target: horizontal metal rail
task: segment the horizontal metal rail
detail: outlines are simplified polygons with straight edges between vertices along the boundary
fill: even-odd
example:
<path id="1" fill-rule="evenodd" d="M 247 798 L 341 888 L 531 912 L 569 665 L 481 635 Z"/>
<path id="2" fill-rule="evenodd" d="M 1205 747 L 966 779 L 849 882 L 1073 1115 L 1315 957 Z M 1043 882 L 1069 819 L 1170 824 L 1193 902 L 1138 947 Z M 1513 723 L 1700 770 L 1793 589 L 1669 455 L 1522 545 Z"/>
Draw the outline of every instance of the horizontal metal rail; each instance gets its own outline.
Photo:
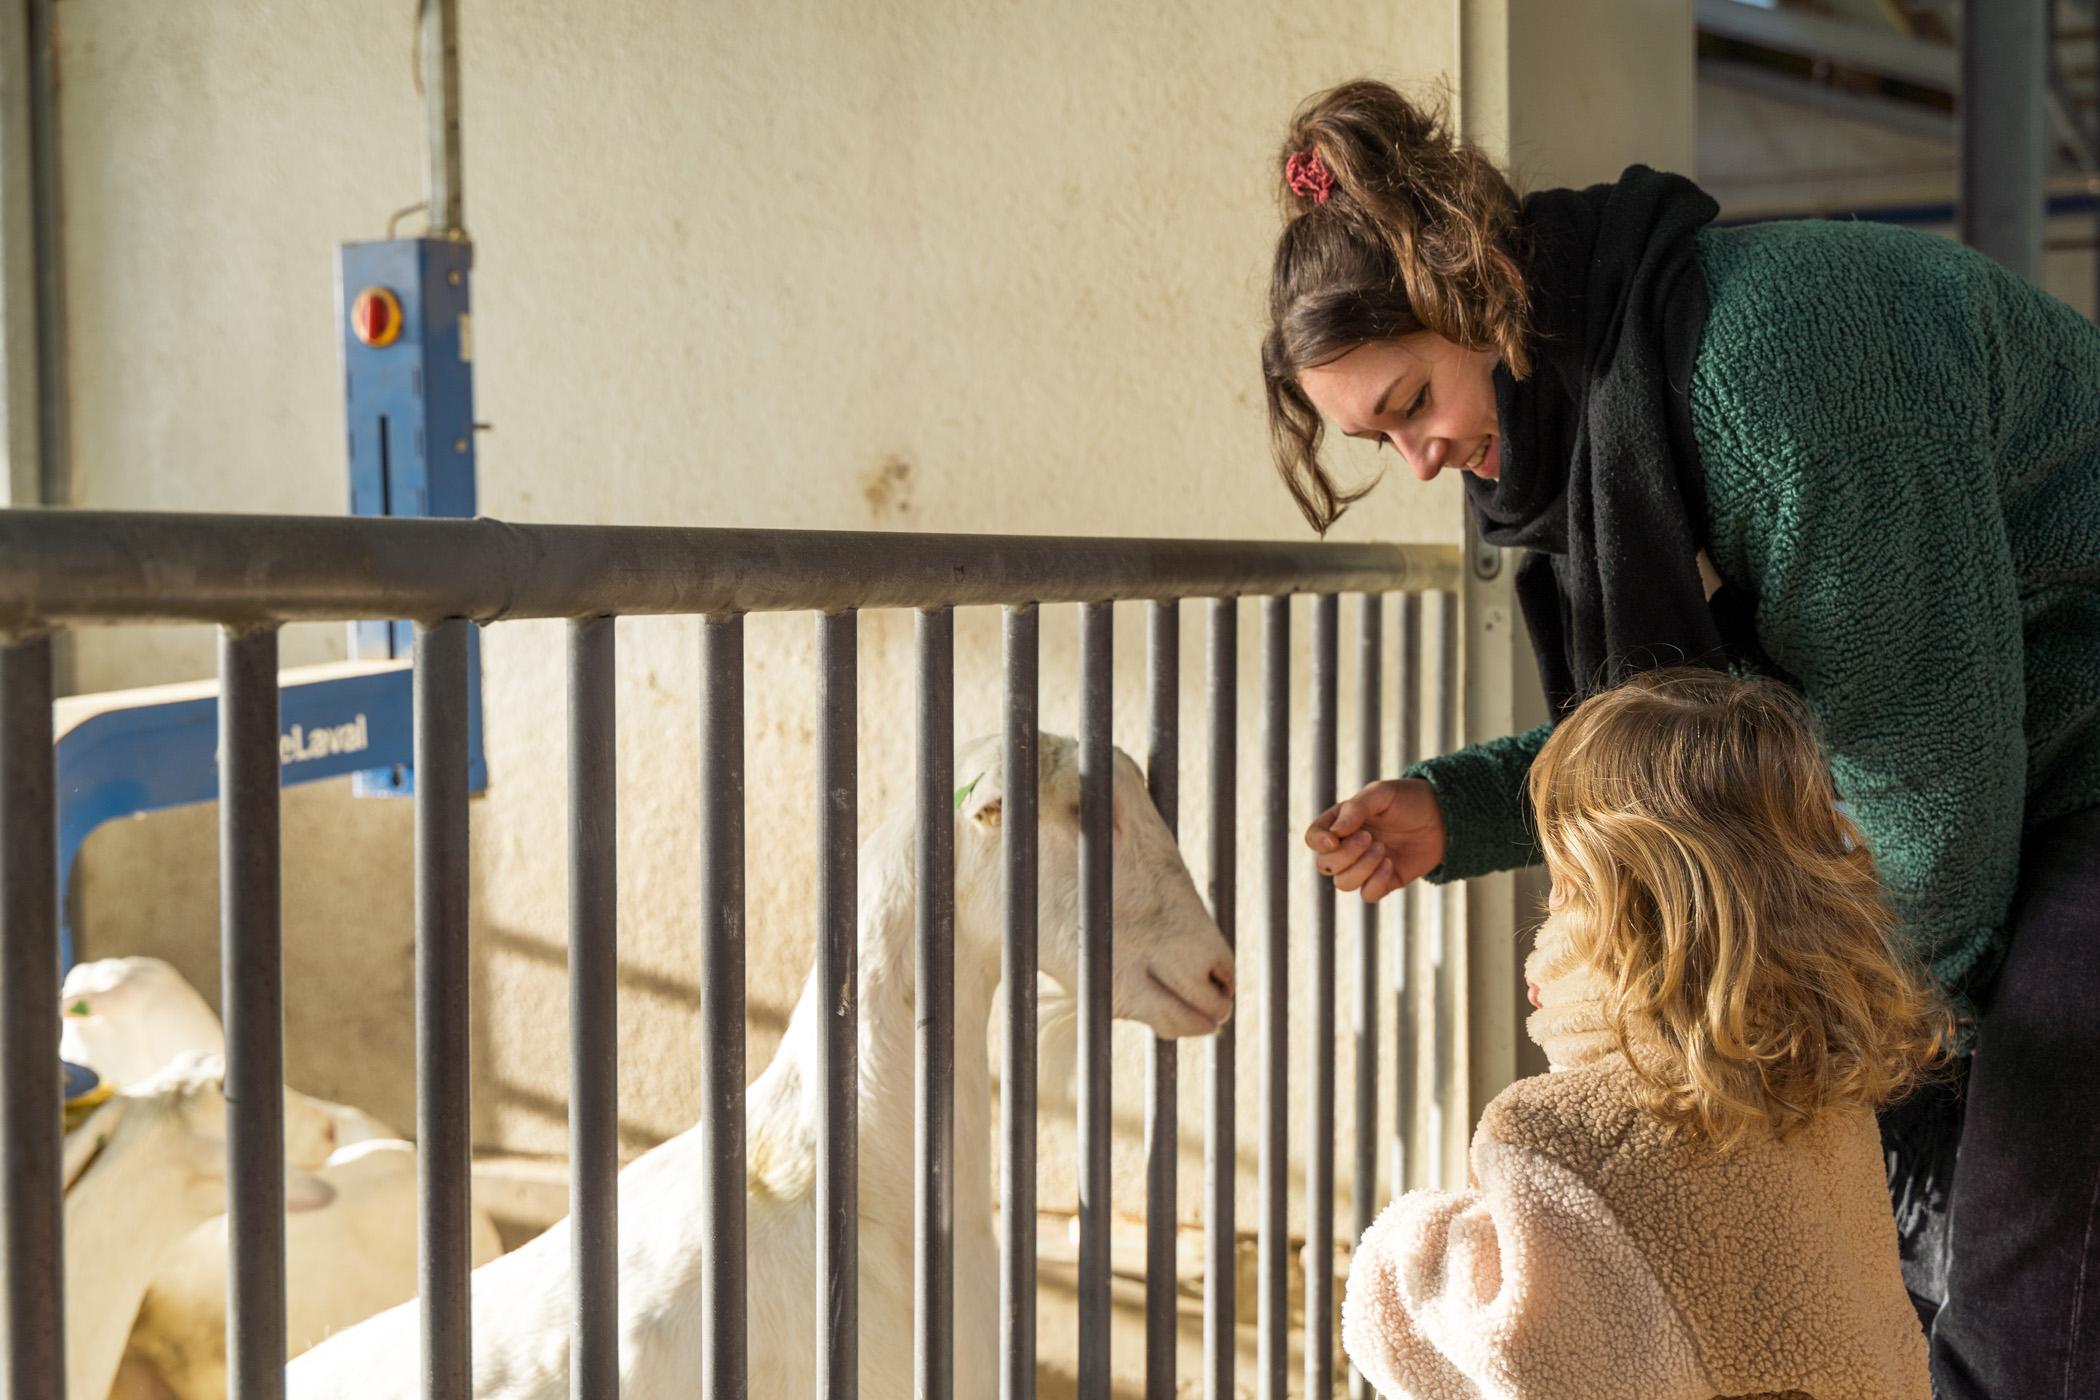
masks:
<path id="1" fill-rule="evenodd" d="M 1001 605 L 1455 588 L 1460 554 L 1454 546 L 1176 540 L 515 524 L 490 520 L 0 510 L 0 634 L 30 631 L 41 625 L 196 621 L 238 624 L 395 618 L 428 623 L 459 617 L 482 623 L 511 619 Z"/>
<path id="2" fill-rule="evenodd" d="M 744 612 L 807 610 L 823 614 L 819 822 L 825 856 L 819 897 L 823 983 L 842 990 L 827 1009 L 819 1187 L 820 1393 L 838 1400 L 857 1393 L 856 608 L 919 610 L 913 1368 L 919 1394 L 938 1400 L 985 1378 L 958 1375 L 956 1289 L 989 1290 L 990 1279 L 956 1274 L 955 1060 L 985 1053 L 978 1025 L 957 1028 L 955 986 L 954 605 L 1006 605 L 1003 967 L 1010 986 L 999 1155 L 1008 1222 L 1000 1274 L 1000 1385 L 1005 1400 L 1034 1395 L 1039 603 L 1080 602 L 1080 773 L 1076 930 L 1080 952 L 1078 1394 L 1106 1400 L 1111 1366 L 1109 1021 L 1114 970 L 1112 607 L 1114 599 L 1149 600 L 1149 780 L 1161 816 L 1178 822 L 1180 634 L 1174 599 L 1208 596 L 1208 774 L 1211 909 L 1228 940 L 1236 939 L 1241 595 L 1262 597 L 1259 619 L 1261 937 L 1241 950 L 1261 970 L 1256 1274 L 1251 1301 L 1238 1288 L 1235 1115 L 1241 1092 L 1231 1023 L 1210 1043 L 1205 1086 L 1203 1388 L 1234 1394 L 1237 1328 L 1245 1313 L 1258 1325 L 1256 1387 L 1265 1398 L 1285 1395 L 1295 1331 L 1309 1394 L 1330 1392 L 1336 1182 L 1336 907 L 1331 883 L 1313 878 L 1314 923 L 1295 932 L 1288 886 L 1311 871 L 1293 810 L 1292 592 L 1311 593 L 1310 810 L 1335 797 L 1339 735 L 1339 593 L 1361 593 L 1358 659 L 1361 769 L 1375 772 L 1383 723 L 1380 594 L 1396 590 L 1398 758 L 1410 757 L 1427 688 L 1434 744 L 1455 742 L 1456 598 L 1404 596 L 1457 583 L 1458 552 L 1452 548 L 510 525 L 499 522 L 0 511 L 0 810 L 12 839 L 0 853 L 8 1363 L 16 1395 L 56 1399 L 64 1296 L 56 1124 L 49 628 L 78 622 L 215 621 L 224 625 L 225 939 L 235 1184 L 234 1372 L 267 1378 L 242 1385 L 259 1396 L 273 1391 L 282 1363 L 281 862 L 276 831 L 273 677 L 276 623 L 402 616 L 416 621 L 418 1123 L 421 1137 L 422 1394 L 454 1397 L 471 1390 L 466 715 L 472 622 L 570 617 L 571 1006 L 577 1305 L 572 1394 L 611 1394 L 617 1388 L 614 617 L 700 613 L 702 1294 L 698 1392 L 743 1396 L 754 1363 L 746 1305 Z M 1154 1041 L 1147 1069 L 1147 1395 L 1176 1390 L 1176 1175 L 1179 1153 L 1178 1046 Z M 1376 917 L 1365 917 L 1355 1091 L 1359 1230 L 1377 1200 Z M 1308 955 L 1305 1252 L 1292 1249 L 1290 1197 L 1291 957 Z M 1398 1004 L 1393 1189 L 1435 1155 L 1413 1141 L 1414 1020 Z M 1441 958 L 1460 933 L 1450 913 L 1434 922 L 1435 1107 L 1455 1111 L 1447 1048 L 1458 990 Z M 1412 957 L 1403 919 L 1395 973 L 1404 977 Z"/>

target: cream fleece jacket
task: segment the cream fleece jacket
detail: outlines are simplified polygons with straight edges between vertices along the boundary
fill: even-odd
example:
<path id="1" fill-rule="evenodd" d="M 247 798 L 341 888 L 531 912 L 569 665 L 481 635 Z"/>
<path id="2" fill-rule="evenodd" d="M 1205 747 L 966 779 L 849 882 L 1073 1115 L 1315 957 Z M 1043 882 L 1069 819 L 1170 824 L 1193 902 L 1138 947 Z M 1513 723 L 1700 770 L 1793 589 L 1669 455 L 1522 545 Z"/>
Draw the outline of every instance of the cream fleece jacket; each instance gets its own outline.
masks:
<path id="1" fill-rule="evenodd" d="M 1528 1025 L 1555 1072 L 1516 1082 L 1488 1105 L 1472 1142 L 1467 1190 L 1408 1192 L 1367 1230 L 1354 1255 L 1343 1311 L 1349 1359 L 1388 1398 L 1525 1400 L 1706 1400 L 1716 1397 L 1812 1397 L 1816 1400 L 1930 1400 L 1926 1343 L 1903 1286 L 1875 1119 L 1864 1110 L 1831 1111 L 1787 1138 L 1754 1140 L 1726 1157 L 1671 1141 L 1633 1099 L 1634 1072 L 1607 1029 L 1585 976 L 1535 952 L 1526 972 L 1541 986 L 1541 1006 Z"/>

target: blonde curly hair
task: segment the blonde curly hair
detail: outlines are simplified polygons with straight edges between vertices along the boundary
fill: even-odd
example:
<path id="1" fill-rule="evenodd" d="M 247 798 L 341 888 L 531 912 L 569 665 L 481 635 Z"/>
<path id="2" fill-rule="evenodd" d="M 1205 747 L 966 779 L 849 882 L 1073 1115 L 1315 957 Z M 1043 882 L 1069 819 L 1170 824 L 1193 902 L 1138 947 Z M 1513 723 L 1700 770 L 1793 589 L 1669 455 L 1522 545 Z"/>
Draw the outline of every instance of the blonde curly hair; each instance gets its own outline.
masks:
<path id="1" fill-rule="evenodd" d="M 1650 671 L 1588 700 L 1558 726 L 1530 769 L 1529 794 L 1554 887 L 1555 924 L 1602 988 L 1603 1015 L 1638 1074 L 1643 1108 L 1685 1135 L 1725 1150 L 1760 1128 L 1783 1137 L 1826 1108 L 1851 1105 L 1873 1110 L 1906 1094 L 1948 1057 L 1953 1019 L 1924 970 L 1896 945 L 1872 856 L 1839 803 L 1806 706 L 1787 687 L 1699 669 Z"/>

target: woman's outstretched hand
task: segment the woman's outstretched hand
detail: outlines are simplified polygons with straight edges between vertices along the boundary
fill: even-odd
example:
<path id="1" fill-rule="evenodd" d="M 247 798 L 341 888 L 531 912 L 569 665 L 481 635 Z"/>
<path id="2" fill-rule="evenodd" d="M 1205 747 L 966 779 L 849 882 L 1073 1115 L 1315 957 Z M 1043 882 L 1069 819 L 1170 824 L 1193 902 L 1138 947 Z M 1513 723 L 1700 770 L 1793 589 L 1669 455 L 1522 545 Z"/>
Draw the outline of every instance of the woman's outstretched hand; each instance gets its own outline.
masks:
<path id="1" fill-rule="evenodd" d="M 1305 844 L 1316 853 L 1316 867 L 1343 891 L 1359 891 L 1366 902 L 1375 902 L 1443 864 L 1447 844 L 1443 820 L 1432 786 L 1424 779 L 1378 780 L 1319 816 L 1305 832 Z"/>

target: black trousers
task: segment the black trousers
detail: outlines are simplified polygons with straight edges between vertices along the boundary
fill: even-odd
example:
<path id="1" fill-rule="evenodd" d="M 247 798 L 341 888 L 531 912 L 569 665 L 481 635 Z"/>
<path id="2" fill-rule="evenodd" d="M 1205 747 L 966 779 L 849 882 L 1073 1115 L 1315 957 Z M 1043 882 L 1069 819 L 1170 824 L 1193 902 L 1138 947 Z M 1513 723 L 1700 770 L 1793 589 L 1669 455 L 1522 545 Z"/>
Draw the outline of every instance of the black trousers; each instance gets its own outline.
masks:
<path id="1" fill-rule="evenodd" d="M 2100 807 L 2041 824 L 2026 839 L 2005 964 L 1984 1000 L 1974 1053 L 1960 1078 L 1895 1107 L 1881 1120 L 1908 1284 L 1930 1337 L 1936 1400 L 2092 1400 L 2100 1395 Z"/>

